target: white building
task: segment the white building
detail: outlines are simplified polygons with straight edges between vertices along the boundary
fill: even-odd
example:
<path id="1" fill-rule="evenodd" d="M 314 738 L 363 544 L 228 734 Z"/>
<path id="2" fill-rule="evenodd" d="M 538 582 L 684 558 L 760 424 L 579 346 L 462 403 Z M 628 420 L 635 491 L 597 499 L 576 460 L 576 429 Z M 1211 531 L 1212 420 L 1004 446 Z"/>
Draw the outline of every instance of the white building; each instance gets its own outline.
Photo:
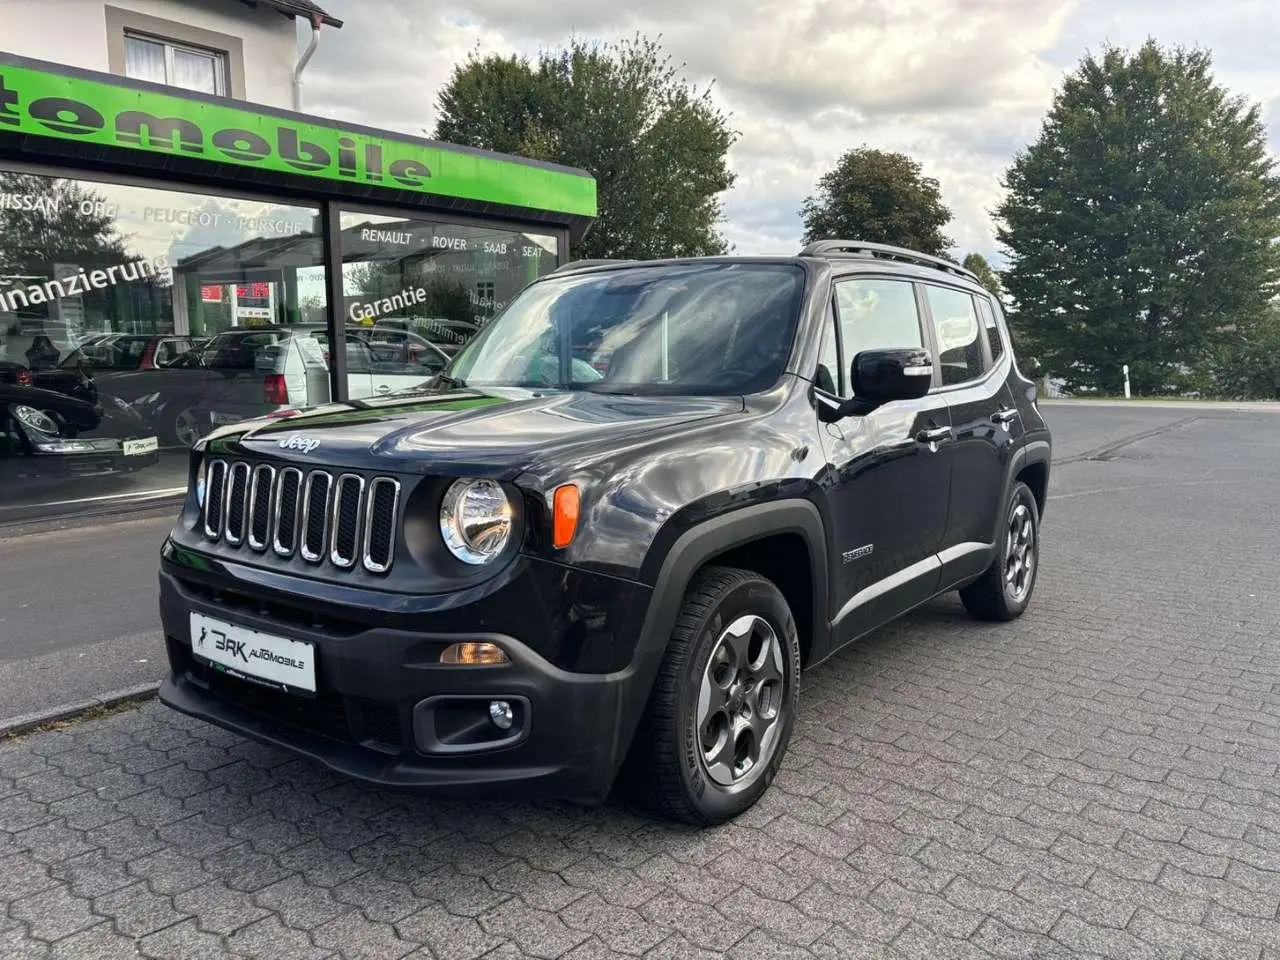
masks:
<path id="1" fill-rule="evenodd" d="M 3 48 L 13 54 L 136 79 L 146 80 L 284 109 L 300 109 L 301 71 L 324 26 L 341 27 L 342 23 L 308 0 L 51 0 L 4 0 Z M 311 44 L 300 50 L 296 20 L 300 18 L 310 25 Z"/>

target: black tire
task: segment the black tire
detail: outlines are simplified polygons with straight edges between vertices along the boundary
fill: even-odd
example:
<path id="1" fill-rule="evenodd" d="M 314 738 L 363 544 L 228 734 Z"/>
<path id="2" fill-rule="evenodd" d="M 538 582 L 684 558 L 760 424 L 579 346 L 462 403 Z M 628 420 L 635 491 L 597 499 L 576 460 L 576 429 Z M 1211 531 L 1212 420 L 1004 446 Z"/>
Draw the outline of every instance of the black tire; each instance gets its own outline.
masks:
<path id="1" fill-rule="evenodd" d="M 1010 621 L 1022 615 L 1029 605 L 1040 565 L 1039 511 L 1035 498 L 1026 483 L 1016 482 L 1004 510 L 1004 521 L 992 564 L 979 579 L 959 591 L 964 608 L 976 619 L 988 621 Z M 1016 576 L 1011 584 L 1008 578 L 1011 562 L 1012 531 L 1016 520 L 1024 517 L 1030 540 L 1025 556 L 1030 558 L 1029 572 L 1023 577 Z"/>
<path id="2" fill-rule="evenodd" d="M 801 652 L 794 619 L 784 596 L 773 583 L 753 572 L 725 567 L 708 567 L 699 572 L 690 584 L 632 746 L 630 782 L 645 806 L 664 817 L 698 825 L 724 823 L 752 807 L 775 779 L 790 740 L 798 706 Z M 733 784 L 723 785 L 708 775 L 697 715 L 703 680 L 728 676 L 726 662 L 708 676 L 711 655 L 732 656 L 733 643 L 720 650 L 728 628 L 749 616 L 757 618 L 748 639 L 740 641 L 748 651 L 759 651 L 759 674 L 749 668 L 734 674 L 741 680 L 728 682 L 725 708 L 708 713 L 722 737 L 730 737 L 731 715 L 749 726 L 735 742 L 724 738 L 720 743 L 765 744 L 767 752 Z M 737 766 L 717 766 L 720 776 L 735 777 Z M 753 696 L 745 695 L 756 680 L 763 684 Z M 781 680 L 767 680 L 776 669 L 781 673 Z M 757 742 L 757 725 L 768 725 Z"/>

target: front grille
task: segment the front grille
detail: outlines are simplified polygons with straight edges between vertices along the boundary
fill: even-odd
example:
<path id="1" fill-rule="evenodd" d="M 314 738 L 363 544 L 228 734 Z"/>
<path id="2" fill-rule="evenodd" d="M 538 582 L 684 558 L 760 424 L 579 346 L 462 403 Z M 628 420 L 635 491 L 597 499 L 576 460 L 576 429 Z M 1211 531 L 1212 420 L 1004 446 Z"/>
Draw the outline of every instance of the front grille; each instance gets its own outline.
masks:
<path id="1" fill-rule="evenodd" d="M 333 474 L 324 470 L 277 469 L 271 465 L 214 459 L 207 464 L 203 527 L 207 538 L 238 548 L 244 546 L 260 554 L 270 549 L 283 558 L 299 557 L 311 566 L 327 563 L 343 571 L 361 566 L 371 573 L 384 574 L 391 569 L 401 488 L 397 479 L 380 476 L 368 481 L 355 473 Z"/>

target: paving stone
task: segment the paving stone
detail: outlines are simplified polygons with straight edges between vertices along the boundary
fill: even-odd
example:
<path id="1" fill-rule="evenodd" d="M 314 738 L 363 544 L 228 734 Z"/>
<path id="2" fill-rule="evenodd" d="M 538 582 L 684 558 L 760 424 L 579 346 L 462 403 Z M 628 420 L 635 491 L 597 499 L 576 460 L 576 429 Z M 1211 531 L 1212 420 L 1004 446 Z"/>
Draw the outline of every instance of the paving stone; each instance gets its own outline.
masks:
<path id="1" fill-rule="evenodd" d="M 130 874 L 146 881 L 152 889 L 161 894 L 170 895 L 181 893 L 201 885 L 213 879 L 202 866 L 199 860 L 170 847 L 165 847 L 155 852 L 131 861 L 128 867 Z"/>
<path id="2" fill-rule="evenodd" d="M 56 820 L 13 834 L 14 849 L 28 853 L 31 857 L 44 863 L 53 864 L 78 856 L 94 849 L 94 845 L 86 839 L 84 833 L 71 828 L 64 823 Z"/>
<path id="3" fill-rule="evenodd" d="M 268 916 L 239 930 L 227 939 L 231 949 L 248 958 L 269 958 L 273 960 L 327 960 L 338 955 L 334 951 L 314 945 L 304 932 L 285 927 L 276 915 Z"/>
<path id="4" fill-rule="evenodd" d="M 110 858 L 100 849 L 52 865 L 50 871 L 53 878 L 68 885 L 73 894 L 83 897 L 96 897 L 125 887 L 135 882 L 135 878 L 130 875 L 125 866 Z"/>
<path id="5" fill-rule="evenodd" d="M 358 913 L 348 913 L 318 927 L 312 931 L 312 939 L 319 946 L 341 951 L 342 955 L 350 960 L 397 960 L 415 951 L 420 944 L 402 939 L 390 924 L 371 921 Z"/>
<path id="6" fill-rule="evenodd" d="M 195 919 L 190 919 L 167 927 L 143 938 L 139 944 L 141 953 L 156 960 L 168 960 L 179 957 L 183 960 L 224 960 L 228 955 L 219 936 L 199 930 Z"/>
<path id="7" fill-rule="evenodd" d="M 642 958 L 995 958 L 1057 960 L 1095 957 L 1280 960 L 1280 688 L 1273 544 L 1280 541 L 1280 517 L 1247 508 L 1270 497 L 1272 465 L 1280 453 L 1280 420 L 1209 413 L 1185 428 L 1128 447 L 1118 459 L 1057 464 L 1036 598 L 1026 615 L 1007 625 L 975 624 L 951 595 L 866 638 L 805 676 L 801 713 L 783 771 L 762 803 L 731 824 L 705 831 L 661 822 L 620 802 L 592 809 L 556 803 L 438 801 L 372 789 L 155 704 L 0 744 L 0 958 L 115 959 L 121 957 L 479 960 Z M 1226 585 L 1203 575 L 1205 568 L 1234 571 Z M 1211 470 L 1228 484 L 1191 487 Z"/>
<path id="8" fill-rule="evenodd" d="M 55 886 L 14 901 L 9 906 L 9 914 L 13 919 L 24 922 L 33 936 L 46 941 L 56 941 L 97 924 L 102 919 L 91 912 L 89 900 L 75 895 L 64 886 Z"/>
<path id="9" fill-rule="evenodd" d="M 449 912 L 461 916 L 477 917 L 511 899 L 513 895 L 496 890 L 484 879 L 462 873 L 457 867 L 451 865 L 439 869 L 412 884 L 412 889 L 420 896 L 442 903 Z"/>
<path id="10" fill-rule="evenodd" d="M 409 885 L 370 871 L 332 889 L 331 894 L 335 900 L 358 908 L 369 920 L 386 923 L 393 923 L 406 917 L 421 909 L 421 901 Z"/>
<path id="11" fill-rule="evenodd" d="M 173 901 L 175 908 L 196 918 L 201 930 L 223 935 L 229 935 L 267 915 L 267 911 L 256 905 L 248 895 L 234 890 L 219 881 L 213 881 L 175 895 Z"/>
<path id="12" fill-rule="evenodd" d="M 588 894 L 560 912 L 561 919 L 573 929 L 592 934 L 605 949 L 627 955 L 640 955 L 653 948 L 668 936 L 668 932 L 651 924 L 636 910 L 611 904 L 596 894 Z"/>
<path id="13" fill-rule="evenodd" d="M 0 905 L 39 891 L 57 886 L 57 881 L 51 876 L 49 866 L 38 861 L 28 853 L 24 852 L 19 854 L 0 858 Z"/>
<path id="14" fill-rule="evenodd" d="M 138 943 L 134 938 L 113 932 L 110 922 L 102 921 L 95 926 L 65 938 L 54 944 L 50 952 L 50 960 L 137 960 L 140 955 Z"/>
<path id="15" fill-rule="evenodd" d="M 432 904 L 394 924 L 397 934 L 406 941 L 426 944 L 435 960 L 470 960 L 489 955 L 504 943 L 502 937 L 487 932 L 476 919 L 451 913 L 440 904 Z"/>
<path id="16" fill-rule="evenodd" d="M 547 960 L 555 960 L 588 938 L 588 934 L 571 928 L 553 912 L 534 909 L 513 898 L 505 902 L 479 918 L 482 928 L 489 934 L 511 942 L 527 955 Z"/>
<path id="17" fill-rule="evenodd" d="M 8 960 L 50 960 L 50 948 L 48 944 L 32 938 L 23 926 L 15 926 L 0 932 L 0 956 Z"/>
<path id="18" fill-rule="evenodd" d="M 144 882 L 140 882 L 95 898 L 93 902 L 93 913 L 112 921 L 114 928 L 120 933 L 137 938 L 141 938 L 186 919 L 187 915 L 175 909 L 171 898 L 151 891 Z"/>
<path id="19" fill-rule="evenodd" d="M 292 876 L 257 892 L 253 898 L 255 903 L 279 916 L 284 924 L 296 929 L 309 930 L 344 914 L 354 912 L 356 908 L 336 901 L 328 889 L 309 885 L 301 876 Z"/>

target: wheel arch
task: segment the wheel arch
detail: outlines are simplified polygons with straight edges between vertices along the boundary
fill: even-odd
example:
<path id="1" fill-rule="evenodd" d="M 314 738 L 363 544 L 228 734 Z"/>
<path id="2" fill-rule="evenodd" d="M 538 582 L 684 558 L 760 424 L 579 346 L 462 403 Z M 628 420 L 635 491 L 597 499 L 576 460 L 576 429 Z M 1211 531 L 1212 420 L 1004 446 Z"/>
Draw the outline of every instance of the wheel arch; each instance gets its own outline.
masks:
<path id="1" fill-rule="evenodd" d="M 1006 471 L 1002 488 L 1001 504 L 1007 503 L 1017 482 L 1025 482 L 1031 490 L 1036 502 L 1038 515 L 1043 516 L 1047 495 L 1051 453 L 1051 445 L 1045 440 L 1032 440 L 1019 447 L 1010 458 Z M 998 511 L 996 525 L 992 531 L 990 543 L 997 546 L 1000 542 L 1000 531 L 1004 515 L 1004 506 Z"/>
<path id="2" fill-rule="evenodd" d="M 768 559 L 768 547 L 783 545 L 778 557 L 805 557 L 808 573 L 808 602 L 805 609 L 797 612 L 793 598 L 801 596 L 802 579 L 791 577 L 778 584 L 792 609 L 798 632 L 807 628 L 807 637 L 801 632 L 802 653 L 825 650 L 828 627 L 827 551 L 825 529 L 818 507 L 805 498 L 790 498 L 741 507 L 706 520 L 682 533 L 669 547 L 658 569 L 641 630 L 632 669 L 634 674 L 619 709 L 613 767 L 616 774 L 630 749 L 688 586 L 697 572 L 709 564 L 743 566 L 768 577 L 760 568 L 778 571 L 777 560 Z"/>

